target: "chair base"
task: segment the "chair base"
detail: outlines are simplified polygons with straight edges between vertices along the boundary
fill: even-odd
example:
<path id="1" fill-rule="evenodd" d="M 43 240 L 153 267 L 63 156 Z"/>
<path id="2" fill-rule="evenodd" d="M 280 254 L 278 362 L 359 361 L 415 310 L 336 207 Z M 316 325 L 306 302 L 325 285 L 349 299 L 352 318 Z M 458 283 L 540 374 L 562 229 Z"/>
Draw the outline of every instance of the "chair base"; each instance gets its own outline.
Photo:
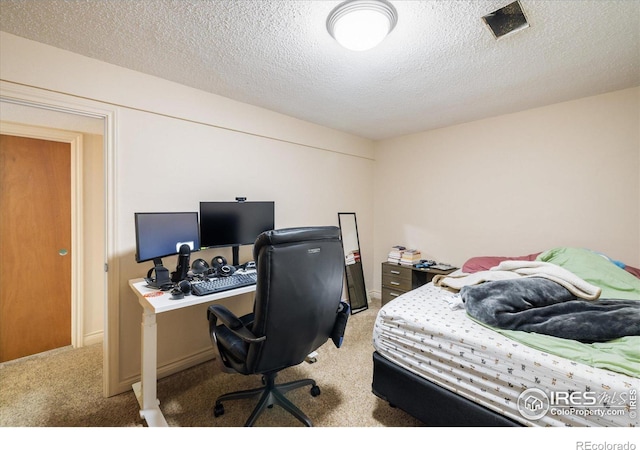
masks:
<path id="1" fill-rule="evenodd" d="M 311 395 L 315 397 L 320 394 L 320 390 L 315 381 L 311 379 L 303 379 L 281 384 L 275 384 L 276 372 L 263 374 L 264 387 L 234 392 L 223 395 L 217 398 L 214 409 L 214 416 L 218 417 L 225 412 L 221 402 L 229 400 L 245 399 L 260 396 L 259 401 L 244 426 L 251 427 L 266 407 L 270 407 L 275 404 L 279 405 L 303 423 L 306 427 L 312 427 L 313 425 L 310 419 L 298 408 L 284 396 L 286 392 L 306 386 L 311 386 Z"/>

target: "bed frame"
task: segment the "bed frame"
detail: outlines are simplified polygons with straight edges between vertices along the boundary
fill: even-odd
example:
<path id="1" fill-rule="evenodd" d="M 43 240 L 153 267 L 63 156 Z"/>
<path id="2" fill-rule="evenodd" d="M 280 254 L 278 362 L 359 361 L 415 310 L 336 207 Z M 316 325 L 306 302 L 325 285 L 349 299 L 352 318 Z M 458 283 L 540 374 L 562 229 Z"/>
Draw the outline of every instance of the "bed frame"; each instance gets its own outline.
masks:
<path id="1" fill-rule="evenodd" d="M 458 426 L 463 427 L 511 427 L 523 425 L 488 409 L 418 376 L 383 357 L 377 352 L 373 352 L 373 359 L 374 366 L 372 390 L 375 395 L 388 402 L 391 406 L 400 408 L 429 426 L 446 427 Z"/>

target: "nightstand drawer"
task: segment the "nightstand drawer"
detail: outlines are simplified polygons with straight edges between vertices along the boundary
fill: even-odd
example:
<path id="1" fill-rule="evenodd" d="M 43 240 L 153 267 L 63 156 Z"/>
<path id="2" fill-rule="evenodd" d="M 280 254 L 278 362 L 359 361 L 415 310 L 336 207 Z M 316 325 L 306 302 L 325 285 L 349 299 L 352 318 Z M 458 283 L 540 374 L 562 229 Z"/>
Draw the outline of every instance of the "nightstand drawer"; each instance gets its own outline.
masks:
<path id="1" fill-rule="evenodd" d="M 411 280 L 412 272 L 411 268 L 398 265 L 382 264 L 382 274 L 383 280 L 385 276 L 402 278 L 403 279 Z"/>
<path id="2" fill-rule="evenodd" d="M 394 290 L 407 291 L 412 289 L 412 281 L 410 276 L 407 278 L 400 276 L 394 275 L 390 275 L 386 273 L 383 273 L 382 278 L 382 286 L 387 287 Z M 410 271 L 408 275 L 411 275 Z"/>
<path id="3" fill-rule="evenodd" d="M 382 306 L 383 306 L 390 301 L 405 293 L 404 291 L 400 291 L 384 287 L 382 289 L 381 302 Z"/>

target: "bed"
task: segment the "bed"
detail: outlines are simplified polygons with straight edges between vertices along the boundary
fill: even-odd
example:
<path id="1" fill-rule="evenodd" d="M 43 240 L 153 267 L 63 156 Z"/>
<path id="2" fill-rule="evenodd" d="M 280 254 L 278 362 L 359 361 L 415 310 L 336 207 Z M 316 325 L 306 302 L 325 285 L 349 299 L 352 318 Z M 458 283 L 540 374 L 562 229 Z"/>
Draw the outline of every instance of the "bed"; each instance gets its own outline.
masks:
<path id="1" fill-rule="evenodd" d="M 485 259 L 490 266 L 472 267 L 468 263 L 460 270 L 400 296 L 379 309 L 373 332 L 373 393 L 431 426 L 588 426 L 633 427 L 638 425 L 637 395 L 640 385 L 640 279 L 634 269 L 589 250 L 569 248 L 556 248 L 524 258 Z M 534 318 L 514 319 L 519 313 L 501 297 L 496 302 L 492 296 L 519 291 L 512 288 L 522 280 L 531 283 L 555 283 L 571 294 L 573 298 L 550 302 L 544 298 L 544 305 L 566 309 L 553 311 L 553 316 L 537 314 Z M 528 290 L 524 300 L 518 297 L 516 304 L 524 303 L 527 315 L 538 306 Z M 602 307 L 606 310 L 589 310 L 609 299 L 616 300 L 613 314 L 607 301 Z M 487 314 L 484 302 L 499 305 Z M 625 326 L 602 326 L 620 323 Z M 571 314 L 564 318 L 568 307 Z M 567 334 L 561 337 L 549 333 Z"/>

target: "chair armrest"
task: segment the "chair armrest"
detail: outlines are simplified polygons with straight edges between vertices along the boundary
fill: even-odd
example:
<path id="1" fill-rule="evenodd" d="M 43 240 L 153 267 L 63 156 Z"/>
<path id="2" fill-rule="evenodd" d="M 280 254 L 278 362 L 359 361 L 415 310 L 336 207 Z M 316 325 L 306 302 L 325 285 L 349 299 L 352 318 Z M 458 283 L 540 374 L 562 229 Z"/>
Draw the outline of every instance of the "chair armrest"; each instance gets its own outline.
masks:
<path id="1" fill-rule="evenodd" d="M 229 310 L 225 306 L 216 304 L 208 306 L 207 315 L 210 325 L 210 330 L 214 330 L 218 318 L 223 325 L 224 325 L 234 334 L 244 341 L 254 343 L 264 341 L 267 336 L 256 337 L 245 325 L 242 321 Z"/>

